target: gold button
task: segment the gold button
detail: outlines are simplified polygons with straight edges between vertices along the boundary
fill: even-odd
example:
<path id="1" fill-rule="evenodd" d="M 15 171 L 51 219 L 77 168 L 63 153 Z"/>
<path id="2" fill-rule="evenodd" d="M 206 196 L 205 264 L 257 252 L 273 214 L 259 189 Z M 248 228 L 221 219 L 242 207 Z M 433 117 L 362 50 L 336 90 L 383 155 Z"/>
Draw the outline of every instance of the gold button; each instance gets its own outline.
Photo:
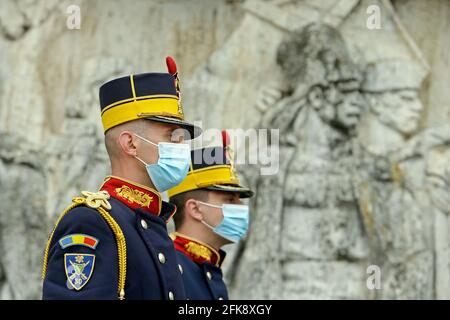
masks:
<path id="1" fill-rule="evenodd" d="M 212 274 L 208 271 L 207 273 L 206 271 L 206 275 L 209 281 L 210 280 L 212 279 Z"/>
<path id="2" fill-rule="evenodd" d="M 161 264 L 164 264 L 166 262 L 166 258 L 165 258 L 164 254 L 160 253 L 158 254 L 158 258 Z"/>
<path id="3" fill-rule="evenodd" d="M 170 300 L 174 300 L 174 295 L 172 291 L 169 291 L 168 295 L 169 299 Z"/>
<path id="4" fill-rule="evenodd" d="M 178 267 L 181 274 L 183 274 L 183 269 L 181 265 L 179 264 L 178 263 Z"/>
<path id="5" fill-rule="evenodd" d="M 143 229 L 147 229 L 148 227 L 148 225 L 146 221 L 142 219 L 141 221 L 141 225 Z"/>

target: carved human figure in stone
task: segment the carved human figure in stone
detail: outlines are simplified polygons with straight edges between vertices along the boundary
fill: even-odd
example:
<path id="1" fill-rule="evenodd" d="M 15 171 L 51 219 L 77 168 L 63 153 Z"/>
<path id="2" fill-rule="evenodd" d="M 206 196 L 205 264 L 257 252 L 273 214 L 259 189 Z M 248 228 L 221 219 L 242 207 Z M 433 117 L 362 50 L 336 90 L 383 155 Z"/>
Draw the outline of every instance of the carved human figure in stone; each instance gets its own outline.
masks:
<path id="1" fill-rule="evenodd" d="M 419 234 L 428 235 L 427 242 L 429 246 L 427 252 L 433 251 L 434 259 L 430 259 L 426 264 L 430 269 L 423 273 L 435 278 L 435 288 L 429 288 L 429 297 L 440 299 L 450 299 L 450 258 L 448 254 L 448 249 L 450 245 L 449 219 L 450 207 L 450 124 L 426 128 L 408 141 L 406 145 L 392 157 L 392 161 L 397 167 L 403 181 L 404 187 L 414 194 L 414 199 L 421 210 L 420 215 L 426 227 Z M 434 262 L 431 266 L 430 261 Z"/>
<path id="2" fill-rule="evenodd" d="M 339 91 L 343 94 L 344 98 L 338 103 L 336 107 L 336 111 L 335 124 L 341 127 L 350 129 L 354 129 L 358 123 L 362 112 L 365 111 L 366 103 L 363 98 L 360 91 L 360 83 L 355 80 L 351 81 L 343 82 L 339 84 Z"/>
<path id="3" fill-rule="evenodd" d="M 371 181 L 371 186 L 378 185 L 378 202 L 373 198 L 372 202 L 377 204 L 378 210 L 374 210 L 374 221 L 382 227 L 378 233 L 379 243 L 375 250 L 383 251 L 381 266 L 385 276 L 385 289 L 379 293 L 379 298 L 406 298 L 410 299 L 425 298 L 449 299 L 450 275 L 448 249 L 450 243 L 448 214 L 450 210 L 449 170 L 450 158 L 450 126 L 428 128 L 418 134 L 391 157 L 392 173 L 392 181 L 387 181 L 383 183 Z M 435 281 L 433 287 L 433 277 Z"/>
<path id="4" fill-rule="evenodd" d="M 361 144 L 368 147 L 370 152 L 379 155 L 384 155 L 400 148 L 404 143 L 406 139 L 418 130 L 423 109 L 423 105 L 419 98 L 419 92 L 426 72 L 424 68 L 419 65 L 406 60 L 392 59 L 390 60 L 382 61 L 372 64 L 367 67 L 366 74 L 363 85 L 363 90 L 367 99 L 370 111 L 361 124 L 361 132 L 360 136 Z"/>
<path id="5" fill-rule="evenodd" d="M 267 267 L 264 271 L 255 266 L 249 270 L 237 270 L 239 280 L 239 273 L 253 272 L 253 278 L 258 276 L 258 281 L 250 281 L 253 285 L 258 282 L 259 294 L 267 290 L 266 297 L 285 298 L 329 297 L 322 281 L 327 281 L 321 276 L 331 261 L 335 261 L 337 271 L 331 275 L 337 282 L 343 273 L 349 273 L 346 280 L 357 282 L 363 270 L 358 267 L 341 264 L 336 261 L 346 256 L 354 260 L 363 259 L 366 254 L 362 230 L 358 224 L 357 204 L 353 194 L 352 171 L 352 138 L 361 113 L 364 109 L 364 101 L 359 91 L 362 76 L 348 54 L 345 43 L 337 30 L 327 25 L 311 24 L 289 37 L 279 45 L 277 61 L 283 72 L 287 84 L 278 95 L 280 99 L 271 106 L 260 110 L 267 110 L 263 116 L 261 126 L 265 128 L 278 128 L 280 132 L 280 172 L 275 176 L 260 177 L 255 208 L 257 215 L 253 220 L 253 228 L 266 229 L 271 236 L 263 239 L 257 235 L 250 234 L 246 246 L 251 248 L 250 252 L 259 252 L 263 257 L 244 253 L 245 266 L 258 263 Z M 349 292 L 343 287 L 339 294 L 348 297 L 356 297 L 359 293 Z M 289 282 L 283 283 L 283 278 L 289 278 Z M 246 293 L 243 282 L 240 289 Z"/>
<path id="6" fill-rule="evenodd" d="M 288 168 L 284 195 L 286 211 L 297 218 L 301 216 L 300 212 L 315 211 L 319 208 L 319 212 L 311 213 L 315 222 L 321 226 L 319 238 L 316 242 L 321 248 L 310 246 L 314 252 L 311 257 L 320 258 L 336 258 L 343 255 L 349 255 L 353 258 L 364 255 L 354 247 L 358 241 L 358 227 L 349 215 L 357 218 L 356 204 L 353 192 L 352 173 L 352 137 L 360 116 L 365 107 L 364 101 L 359 91 L 361 76 L 357 67 L 351 60 L 344 41 L 336 29 L 327 26 L 314 24 L 306 27 L 294 41 L 290 40 L 285 45 L 281 45 L 278 54 L 278 62 L 297 57 L 299 73 L 306 77 L 298 83 L 294 83 L 293 97 L 308 84 L 305 107 L 298 113 L 308 113 L 297 117 L 304 120 L 302 126 L 291 126 L 291 131 L 297 134 L 298 139 Z M 296 225 L 285 216 L 285 232 L 287 236 L 283 242 L 287 247 L 296 242 L 294 238 L 290 238 L 296 231 L 290 234 L 291 225 Z M 291 46 L 298 49 L 297 54 L 291 52 L 286 56 L 286 48 Z M 312 238 L 318 236 L 310 234 Z"/>
<path id="7" fill-rule="evenodd" d="M 356 126 L 364 104 L 359 91 L 360 87 L 361 75 L 355 63 L 351 60 L 344 41 L 342 37 L 337 30 L 329 26 L 321 24 L 310 24 L 300 31 L 291 36 L 288 40 L 281 43 L 278 49 L 277 61 L 285 77 L 287 85 L 287 94 L 291 100 L 301 100 L 306 98 L 309 105 L 315 110 L 322 120 L 332 127 L 348 131 Z M 279 112 L 276 107 L 273 113 Z M 286 110 L 287 114 L 292 110 Z"/>
<path id="8" fill-rule="evenodd" d="M 361 173 L 358 189 L 361 213 L 369 239 L 371 250 L 370 263 L 378 265 L 381 269 L 384 278 L 382 289 L 376 292 L 376 298 L 431 298 L 432 289 L 430 285 L 433 276 L 432 241 L 432 219 L 425 213 L 430 211 L 429 197 L 419 181 L 421 175 L 417 173 L 424 170 L 424 159 L 422 155 L 401 159 L 394 156 L 406 146 L 409 138 L 418 131 L 423 107 L 419 97 L 419 91 L 425 75 L 425 69 L 413 61 L 393 59 L 378 62 L 368 66 L 363 86 L 369 106 L 369 111 L 362 121 L 359 133 L 360 161 Z"/>

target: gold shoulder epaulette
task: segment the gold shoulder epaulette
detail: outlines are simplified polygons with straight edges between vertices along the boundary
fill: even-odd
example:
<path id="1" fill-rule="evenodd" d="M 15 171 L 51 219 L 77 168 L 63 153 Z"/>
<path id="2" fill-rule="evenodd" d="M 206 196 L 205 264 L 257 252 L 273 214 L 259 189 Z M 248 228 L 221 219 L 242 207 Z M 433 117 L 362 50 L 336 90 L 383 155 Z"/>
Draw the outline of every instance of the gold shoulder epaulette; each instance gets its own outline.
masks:
<path id="1" fill-rule="evenodd" d="M 109 201 L 110 195 L 105 191 L 94 192 L 82 191 L 82 196 L 73 198 L 72 204 L 65 209 L 58 219 L 51 233 L 46 246 L 44 254 L 44 258 L 42 274 L 42 279 L 44 279 L 46 274 L 50 247 L 54 233 L 58 225 L 64 216 L 73 209 L 79 206 L 84 205 L 96 210 L 107 223 L 114 234 L 117 245 L 119 265 L 118 298 L 122 301 L 125 297 L 125 291 L 124 291 L 126 275 L 126 242 L 124 234 L 120 227 L 114 219 L 108 212 L 111 208 Z"/>

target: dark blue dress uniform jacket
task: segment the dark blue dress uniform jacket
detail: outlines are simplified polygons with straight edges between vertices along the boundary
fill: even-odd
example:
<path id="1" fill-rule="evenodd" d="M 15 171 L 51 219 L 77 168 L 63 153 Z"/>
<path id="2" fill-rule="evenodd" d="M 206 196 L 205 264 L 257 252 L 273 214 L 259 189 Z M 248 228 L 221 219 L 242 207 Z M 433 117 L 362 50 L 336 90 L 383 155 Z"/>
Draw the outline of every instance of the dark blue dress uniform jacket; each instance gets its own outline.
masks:
<path id="1" fill-rule="evenodd" d="M 220 267 L 226 255 L 223 250 L 216 250 L 207 244 L 178 232 L 174 232 L 171 236 L 173 239 L 179 262 L 186 293 L 187 299 L 194 300 L 223 300 L 228 299 L 228 295 L 226 286 L 223 280 L 222 272 Z"/>
<path id="2" fill-rule="evenodd" d="M 43 299 L 118 299 L 118 255 L 115 237 L 109 226 L 96 210 L 85 206 L 81 206 L 73 209 L 64 216 L 56 228 L 49 251 L 47 270 L 43 286 Z M 160 216 L 150 214 L 140 208 L 133 210 L 117 199 L 111 198 L 109 201 L 112 207 L 109 213 L 120 226 L 125 236 L 127 249 L 127 269 L 125 287 L 125 299 L 185 299 L 185 294 L 182 277 L 178 265 L 173 243 L 167 233 L 166 220 L 170 218 L 175 210 L 174 206 L 163 201 Z M 78 291 L 68 288 L 64 257 L 65 253 L 95 254 L 95 262 L 94 269 L 90 278 L 86 285 Z M 85 234 L 99 239 L 96 249 L 80 245 L 74 245 L 63 249 L 57 241 L 68 234 Z"/>
<path id="3" fill-rule="evenodd" d="M 228 300 L 228 294 L 226 286 L 223 280 L 221 268 L 212 264 L 207 262 L 197 263 L 192 260 L 182 252 L 177 251 L 178 259 L 181 266 L 183 279 L 186 292 L 187 299 L 192 300 Z"/>

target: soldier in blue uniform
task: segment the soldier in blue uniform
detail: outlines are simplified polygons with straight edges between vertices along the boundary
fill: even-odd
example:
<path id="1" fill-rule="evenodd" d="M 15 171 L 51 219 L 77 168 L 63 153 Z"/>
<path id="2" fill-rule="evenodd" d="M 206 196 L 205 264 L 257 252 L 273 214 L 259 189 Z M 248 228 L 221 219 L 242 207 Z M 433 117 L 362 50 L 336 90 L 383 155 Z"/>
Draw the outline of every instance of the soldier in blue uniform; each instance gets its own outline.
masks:
<path id="1" fill-rule="evenodd" d="M 253 196 L 253 192 L 249 189 L 241 186 L 234 169 L 232 151 L 229 145 L 229 138 L 226 132 L 222 132 L 223 138 L 223 146 L 193 150 L 191 154 L 191 167 L 186 179 L 181 183 L 168 191 L 170 202 L 174 203 L 179 210 L 174 218 L 176 232 L 171 235 L 177 251 L 187 298 L 193 300 L 217 300 L 228 299 L 227 289 L 222 276 L 221 266 L 226 254 L 221 248 L 225 244 L 238 242 L 247 232 L 249 221 L 249 212 L 248 205 L 243 205 L 241 199 Z"/>
<path id="2" fill-rule="evenodd" d="M 180 183 L 188 173 L 190 158 L 190 148 L 183 140 L 198 136 L 202 130 L 184 121 L 175 62 L 169 56 L 166 60 L 169 69 L 169 73 L 147 73 L 122 77 L 105 83 L 100 89 L 101 116 L 105 134 L 105 143 L 111 161 L 112 175 L 107 177 L 97 192 L 83 191 L 61 215 L 49 239 L 45 250 L 43 272 L 43 299 L 185 299 L 185 293 L 173 243 L 167 232 L 166 224 L 176 212 L 175 205 L 162 201 L 161 193 Z"/>

